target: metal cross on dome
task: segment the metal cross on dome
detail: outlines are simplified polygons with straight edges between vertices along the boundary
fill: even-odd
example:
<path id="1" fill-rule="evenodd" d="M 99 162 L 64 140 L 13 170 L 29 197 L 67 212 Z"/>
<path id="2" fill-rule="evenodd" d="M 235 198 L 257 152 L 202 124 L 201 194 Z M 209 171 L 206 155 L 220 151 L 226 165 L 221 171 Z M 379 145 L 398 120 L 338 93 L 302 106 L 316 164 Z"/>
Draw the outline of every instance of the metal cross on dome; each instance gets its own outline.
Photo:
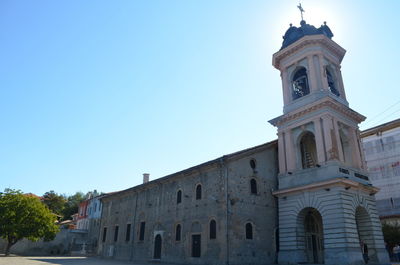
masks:
<path id="1" fill-rule="evenodd" d="M 305 12 L 301 5 L 301 4 L 300 2 L 298 6 L 297 6 L 299 9 L 301 13 L 301 20 L 303 21 L 304 20 L 303 17 L 303 12 Z"/>

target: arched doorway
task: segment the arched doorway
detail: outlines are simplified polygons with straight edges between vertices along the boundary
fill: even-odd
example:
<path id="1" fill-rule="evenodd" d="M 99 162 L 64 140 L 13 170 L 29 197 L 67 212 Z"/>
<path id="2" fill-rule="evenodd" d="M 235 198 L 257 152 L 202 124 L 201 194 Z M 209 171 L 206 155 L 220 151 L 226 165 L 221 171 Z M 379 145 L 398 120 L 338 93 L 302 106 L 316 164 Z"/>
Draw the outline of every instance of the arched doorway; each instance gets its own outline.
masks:
<path id="1" fill-rule="evenodd" d="M 161 253 L 162 243 L 162 239 L 160 234 L 157 234 L 154 241 L 154 254 L 153 258 L 156 259 L 161 259 Z"/>
<path id="2" fill-rule="evenodd" d="M 378 260 L 374 244 L 374 240 L 373 229 L 371 229 L 372 225 L 369 215 L 366 209 L 360 206 L 355 210 L 355 219 L 357 227 L 357 231 L 360 243 L 360 251 L 363 255 L 363 258 L 365 262 L 369 261 L 369 263 L 378 262 Z"/>
<path id="3" fill-rule="evenodd" d="M 323 229 L 322 222 L 322 218 L 320 214 L 316 209 L 312 208 L 305 208 L 300 212 L 299 217 L 299 228 L 300 236 L 299 241 L 303 241 L 304 245 L 305 257 L 308 263 L 315 264 L 324 264 Z"/>
<path id="4" fill-rule="evenodd" d="M 300 141 L 300 143 L 299 141 L 302 166 L 302 169 L 315 167 L 317 163 L 317 154 L 315 138 L 314 134 L 310 132 L 306 132 L 301 136 Z"/>

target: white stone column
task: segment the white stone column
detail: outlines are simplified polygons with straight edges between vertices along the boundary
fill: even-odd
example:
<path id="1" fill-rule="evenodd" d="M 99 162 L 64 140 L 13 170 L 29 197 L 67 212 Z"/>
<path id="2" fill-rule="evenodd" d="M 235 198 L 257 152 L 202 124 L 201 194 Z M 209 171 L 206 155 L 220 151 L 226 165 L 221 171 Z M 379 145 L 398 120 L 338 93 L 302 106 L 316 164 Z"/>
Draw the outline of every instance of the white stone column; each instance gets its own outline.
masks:
<path id="1" fill-rule="evenodd" d="M 362 168 L 362 162 L 360 154 L 361 152 L 358 142 L 356 129 L 355 129 L 351 127 L 349 129 L 349 133 L 351 136 L 351 141 L 352 155 L 353 165 L 357 168 Z"/>
<path id="2" fill-rule="evenodd" d="M 337 144 L 338 156 L 340 161 L 344 163 L 345 163 L 344 155 L 343 154 L 343 150 L 342 146 L 339 131 L 339 127 L 338 122 L 334 117 L 333 119 L 333 132 L 334 132 Z"/>
<path id="3" fill-rule="evenodd" d="M 310 85 L 310 92 L 317 91 L 318 89 L 317 80 L 317 76 L 315 67 L 312 54 L 307 56 L 308 68 L 308 74 Z"/>
<path id="4" fill-rule="evenodd" d="M 285 141 L 286 153 L 287 171 L 292 171 L 296 170 L 296 159 L 295 146 L 294 146 L 292 133 L 290 129 L 289 129 L 285 131 Z"/>
<path id="5" fill-rule="evenodd" d="M 284 105 L 286 105 L 290 103 L 291 99 L 291 90 L 290 83 L 288 79 L 288 75 L 287 70 L 286 68 L 281 71 L 281 76 L 283 92 Z"/>
<path id="6" fill-rule="evenodd" d="M 357 128 L 355 131 L 357 139 L 358 148 L 360 152 L 359 155 L 360 153 L 361 164 L 361 168 L 365 170 L 367 169 L 366 162 L 365 158 L 362 144 L 360 136 L 360 130 Z"/>
<path id="7" fill-rule="evenodd" d="M 279 166 L 279 172 L 282 174 L 287 172 L 286 167 L 286 159 L 285 140 L 285 134 L 282 132 L 278 132 L 278 148 Z"/>
<path id="8" fill-rule="evenodd" d="M 319 116 L 316 120 L 315 118 L 313 122 L 314 124 L 315 138 L 317 154 L 317 159 L 318 163 L 321 163 L 326 161 L 326 157 L 325 153 L 323 137 L 321 127 L 320 119 Z"/>
<path id="9" fill-rule="evenodd" d="M 322 89 L 324 90 L 328 90 L 329 86 L 327 80 L 326 73 L 324 65 L 324 62 L 322 54 L 318 54 L 320 69 L 321 76 L 320 76 L 322 83 Z"/>
<path id="10" fill-rule="evenodd" d="M 325 115 L 321 117 L 321 118 L 323 122 L 323 127 L 326 152 L 326 156 L 328 161 L 330 160 L 334 160 L 338 159 L 338 152 L 333 132 L 332 117 L 328 115 Z"/>

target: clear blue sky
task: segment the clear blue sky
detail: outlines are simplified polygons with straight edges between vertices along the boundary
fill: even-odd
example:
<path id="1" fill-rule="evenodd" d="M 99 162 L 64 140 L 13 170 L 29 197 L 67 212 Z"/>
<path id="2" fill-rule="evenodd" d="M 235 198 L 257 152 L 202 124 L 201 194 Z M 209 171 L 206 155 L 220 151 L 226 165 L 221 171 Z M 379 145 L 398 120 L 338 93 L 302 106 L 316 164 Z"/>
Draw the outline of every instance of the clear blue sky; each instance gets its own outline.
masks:
<path id="1" fill-rule="evenodd" d="M 300 16 L 296 7 L 297 1 L 175 0 L 163 1 L 34 1 L 2 0 L 0 4 L 0 190 L 9 187 L 40 195 L 49 190 L 67 194 L 95 189 L 105 192 L 123 189 L 142 183 L 142 173 L 149 172 L 154 179 L 236 151 L 276 139 L 276 129 L 266 122 L 282 113 L 281 83 L 279 72 L 271 66 L 272 54 L 279 50 L 283 35 L 290 23 L 299 24 Z M 399 51 L 400 1 L 343 1 L 302 0 L 306 21 L 319 27 L 325 19 L 335 35 L 333 39 L 348 51 L 341 65 L 348 99 L 352 108 L 372 119 L 360 127 L 364 129 L 400 117 L 400 96 L 398 83 L 400 55 Z"/>

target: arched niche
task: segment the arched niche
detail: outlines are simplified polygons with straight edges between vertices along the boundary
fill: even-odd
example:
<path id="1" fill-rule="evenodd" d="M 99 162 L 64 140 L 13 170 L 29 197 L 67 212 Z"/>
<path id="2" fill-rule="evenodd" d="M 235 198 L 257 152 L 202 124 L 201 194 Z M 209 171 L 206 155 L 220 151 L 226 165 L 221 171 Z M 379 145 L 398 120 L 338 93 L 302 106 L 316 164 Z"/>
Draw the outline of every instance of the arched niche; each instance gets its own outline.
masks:
<path id="1" fill-rule="evenodd" d="M 309 131 L 305 131 L 299 136 L 298 145 L 299 156 L 301 160 L 301 165 L 303 169 L 315 167 L 318 162 L 317 155 L 317 151 L 315 139 L 315 135 L 311 132 Z"/>

